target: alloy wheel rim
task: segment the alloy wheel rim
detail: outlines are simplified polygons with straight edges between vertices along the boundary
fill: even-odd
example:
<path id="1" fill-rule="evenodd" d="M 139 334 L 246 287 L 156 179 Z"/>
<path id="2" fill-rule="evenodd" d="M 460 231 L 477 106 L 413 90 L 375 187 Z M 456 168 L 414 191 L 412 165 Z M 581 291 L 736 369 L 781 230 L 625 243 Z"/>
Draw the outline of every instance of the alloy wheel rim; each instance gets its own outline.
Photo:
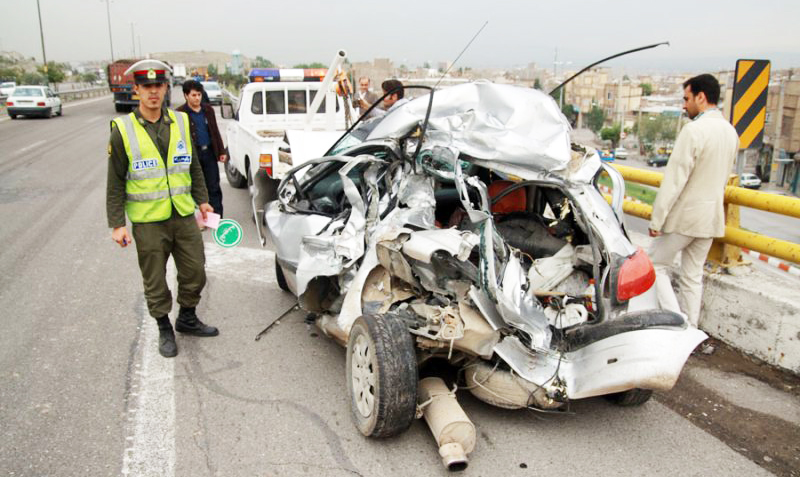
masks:
<path id="1" fill-rule="evenodd" d="M 364 335 L 359 335 L 356 339 L 352 350 L 351 371 L 353 395 L 357 409 L 364 418 L 369 417 L 372 413 L 375 400 L 374 392 L 375 390 L 375 373 L 372 363 L 373 352 L 372 347 Z"/>

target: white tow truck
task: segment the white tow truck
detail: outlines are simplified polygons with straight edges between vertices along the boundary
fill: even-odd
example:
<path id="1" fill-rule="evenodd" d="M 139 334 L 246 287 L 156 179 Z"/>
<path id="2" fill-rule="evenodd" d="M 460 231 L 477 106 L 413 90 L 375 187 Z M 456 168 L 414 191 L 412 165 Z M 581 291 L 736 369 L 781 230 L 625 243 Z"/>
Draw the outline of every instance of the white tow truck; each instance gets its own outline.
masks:
<path id="1" fill-rule="evenodd" d="M 262 231 L 264 220 L 263 216 L 266 203 L 276 198 L 277 186 L 288 170 L 310 159 L 322 156 L 355 119 L 350 98 L 349 84 L 340 70 L 347 53 L 341 49 L 336 55 L 329 69 L 265 69 L 253 70 L 250 75 L 251 82 L 244 86 L 239 97 L 233 99 L 233 104 L 223 103 L 222 118 L 231 118 L 226 131 L 229 159 L 225 166 L 226 177 L 233 188 L 249 188 L 253 215 L 262 245 L 266 243 L 265 235 Z"/>

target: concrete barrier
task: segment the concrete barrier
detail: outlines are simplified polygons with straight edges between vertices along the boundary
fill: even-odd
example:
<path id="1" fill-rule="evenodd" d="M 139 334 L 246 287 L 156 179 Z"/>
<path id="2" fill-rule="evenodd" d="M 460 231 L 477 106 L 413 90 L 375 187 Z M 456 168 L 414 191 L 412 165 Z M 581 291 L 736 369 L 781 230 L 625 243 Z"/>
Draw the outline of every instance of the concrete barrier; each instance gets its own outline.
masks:
<path id="1" fill-rule="evenodd" d="M 107 95 L 111 94 L 107 86 L 102 86 L 100 87 L 96 87 L 74 90 L 58 92 L 58 95 L 64 103 L 71 101 L 92 97 Z"/>
<path id="2" fill-rule="evenodd" d="M 704 275 L 703 302 L 698 326 L 709 335 L 743 352 L 769 364 L 800 375 L 800 297 L 793 280 L 788 281 L 764 273 L 752 267 L 745 266 L 735 268 L 735 274 L 707 271 Z M 646 250 L 650 248 L 651 238 L 643 234 L 629 233 L 632 241 Z M 673 270 L 673 276 L 677 271 L 677 263 Z"/>

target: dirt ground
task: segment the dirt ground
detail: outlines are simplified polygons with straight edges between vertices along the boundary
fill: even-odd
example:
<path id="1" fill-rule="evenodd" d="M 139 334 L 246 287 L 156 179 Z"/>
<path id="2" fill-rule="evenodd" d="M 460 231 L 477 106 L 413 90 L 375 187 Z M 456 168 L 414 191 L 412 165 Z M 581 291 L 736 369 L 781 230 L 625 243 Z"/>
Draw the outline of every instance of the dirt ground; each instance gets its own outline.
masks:
<path id="1" fill-rule="evenodd" d="M 670 392 L 655 393 L 655 399 L 683 416 L 700 428 L 720 439 L 733 449 L 778 476 L 800 476 L 800 427 L 785 420 L 733 404 L 718 393 L 694 379 L 684 372 L 675 387 Z M 751 377 L 800 399 L 800 377 L 773 367 L 741 353 L 716 340 L 708 340 L 715 348 L 714 354 L 706 355 L 698 352 L 690 357 L 686 367 L 704 367 Z"/>

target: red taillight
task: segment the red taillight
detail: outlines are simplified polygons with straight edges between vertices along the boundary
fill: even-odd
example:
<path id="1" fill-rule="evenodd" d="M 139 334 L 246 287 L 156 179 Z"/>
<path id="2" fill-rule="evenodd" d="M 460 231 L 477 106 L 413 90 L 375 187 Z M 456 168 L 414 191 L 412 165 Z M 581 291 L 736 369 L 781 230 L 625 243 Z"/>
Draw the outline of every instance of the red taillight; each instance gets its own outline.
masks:
<path id="1" fill-rule="evenodd" d="M 13 106 L 14 104 L 14 103 L 9 101 L 9 102 L 6 103 L 6 106 Z"/>
<path id="2" fill-rule="evenodd" d="M 37 102 L 37 106 L 45 106 L 45 102 Z"/>
<path id="3" fill-rule="evenodd" d="M 261 154 L 259 160 L 259 167 L 267 172 L 268 176 L 272 177 L 272 154 Z"/>
<path id="4" fill-rule="evenodd" d="M 624 301 L 641 294 L 651 288 L 655 281 L 655 272 L 651 261 L 643 249 L 639 248 L 634 254 L 627 258 L 620 268 L 618 275 L 617 286 L 617 301 Z"/>

